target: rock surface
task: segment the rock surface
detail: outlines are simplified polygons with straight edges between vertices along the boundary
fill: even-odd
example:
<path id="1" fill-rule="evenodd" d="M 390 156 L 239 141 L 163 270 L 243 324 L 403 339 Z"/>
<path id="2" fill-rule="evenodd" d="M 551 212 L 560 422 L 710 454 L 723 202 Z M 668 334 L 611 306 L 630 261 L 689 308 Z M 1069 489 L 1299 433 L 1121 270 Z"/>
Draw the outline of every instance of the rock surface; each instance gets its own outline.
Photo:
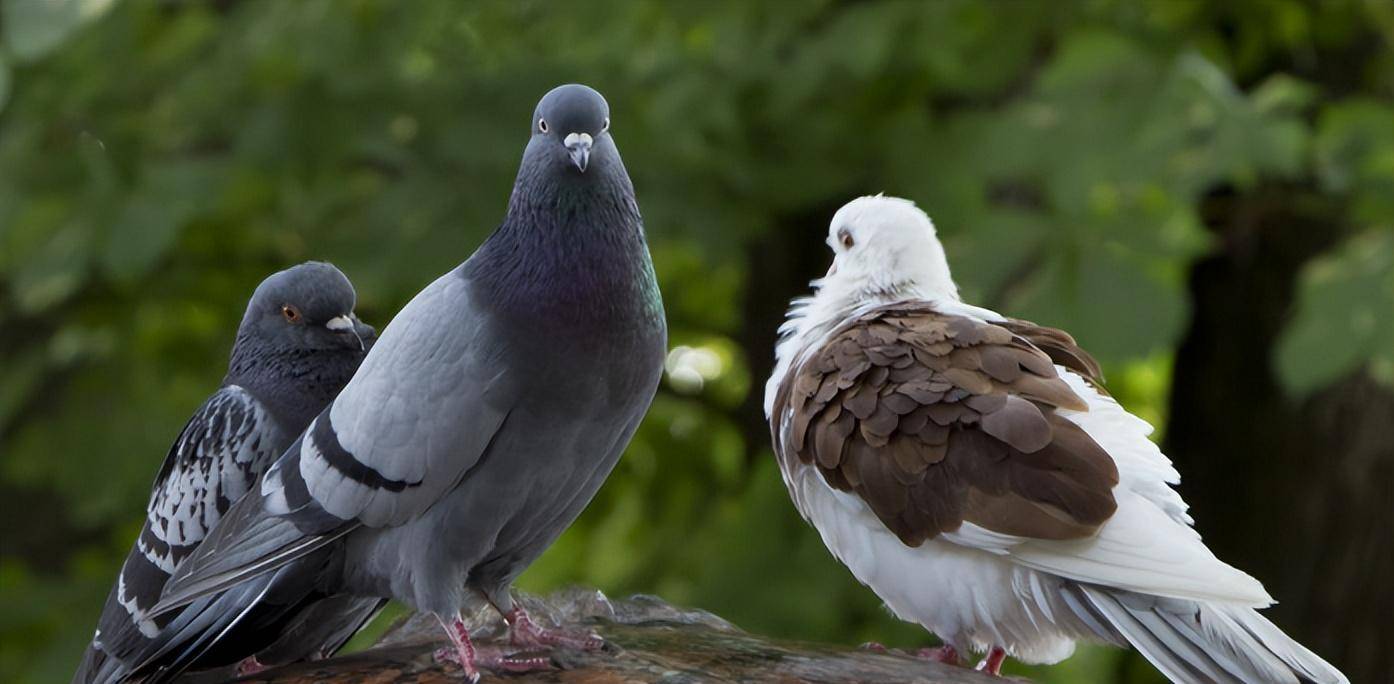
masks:
<path id="1" fill-rule="evenodd" d="M 557 651 L 550 653 L 555 668 L 549 671 L 519 675 L 484 674 L 483 682 L 599 684 L 729 682 L 780 682 L 911 684 L 1001 684 L 1007 680 L 985 676 L 970 669 L 940 665 L 897 653 L 879 653 L 850 648 L 776 640 L 744 632 L 723 619 L 704 611 L 676 608 L 655 597 L 641 596 L 611 601 L 598 591 L 571 589 L 542 598 L 523 595 L 520 599 L 539 623 L 593 630 L 607 640 L 607 650 L 596 653 Z M 272 684 L 426 684 L 464 681 L 458 667 L 434 663 L 432 652 L 447 643 L 439 626 L 430 616 L 414 615 L 394 626 L 376 645 L 368 650 L 315 663 L 304 663 L 270 670 L 238 681 Z M 481 643 L 504 644 L 503 621 L 484 605 L 467 618 L 472 633 Z"/>

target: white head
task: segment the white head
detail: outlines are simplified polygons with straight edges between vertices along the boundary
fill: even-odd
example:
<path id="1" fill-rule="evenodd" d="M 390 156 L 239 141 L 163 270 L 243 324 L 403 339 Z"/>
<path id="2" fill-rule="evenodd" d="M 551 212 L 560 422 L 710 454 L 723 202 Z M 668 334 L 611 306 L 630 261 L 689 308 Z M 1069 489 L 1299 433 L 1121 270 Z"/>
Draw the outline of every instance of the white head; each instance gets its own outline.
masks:
<path id="1" fill-rule="evenodd" d="M 819 282 L 820 295 L 848 296 L 859 300 L 889 298 L 959 299 L 942 245 L 928 216 L 910 200 L 877 195 L 857 198 L 843 206 L 834 216 L 830 224 L 827 242 L 834 252 L 834 261 L 826 277 Z"/>
<path id="2" fill-rule="evenodd" d="M 827 241 L 834 253 L 834 261 L 826 276 L 813 282 L 816 291 L 813 296 L 797 299 L 792 303 L 788 318 L 780 329 L 782 338 L 776 349 L 776 368 L 766 386 L 765 410 L 768 416 L 781 380 L 792 366 L 794 359 L 861 307 L 906 299 L 960 302 L 957 289 L 951 278 L 945 253 L 930 219 L 909 200 L 877 195 L 857 198 L 843 206 L 832 218 Z"/>

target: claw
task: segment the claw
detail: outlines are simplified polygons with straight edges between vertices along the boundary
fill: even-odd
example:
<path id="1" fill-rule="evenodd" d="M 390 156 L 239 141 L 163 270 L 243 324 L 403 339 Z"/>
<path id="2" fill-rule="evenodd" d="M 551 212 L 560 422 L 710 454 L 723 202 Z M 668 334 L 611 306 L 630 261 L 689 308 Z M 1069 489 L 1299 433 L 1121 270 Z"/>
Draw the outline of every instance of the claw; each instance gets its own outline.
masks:
<path id="1" fill-rule="evenodd" d="M 504 616 L 509 626 L 511 644 L 521 648 L 537 648 L 556 647 L 584 651 L 595 651 L 604 648 L 605 642 L 601 637 L 592 633 L 572 633 L 559 629 L 544 628 L 536 624 L 519 604 Z"/>
<path id="2" fill-rule="evenodd" d="M 525 673 L 552 669 L 552 663 L 549 658 L 533 656 L 527 657 L 521 657 L 513 655 L 506 655 L 499 651 L 480 658 L 479 664 L 488 669 L 516 673 Z"/>
<path id="3" fill-rule="evenodd" d="M 995 676 L 1000 676 L 1001 672 L 1001 668 L 1006 658 L 1006 654 L 1004 649 L 997 646 L 993 646 L 989 650 L 982 661 L 977 665 L 975 669 Z"/>
<path id="4" fill-rule="evenodd" d="M 960 665 L 960 656 L 954 647 L 948 644 L 935 648 L 923 648 L 916 652 L 916 656 L 922 659 L 956 666 Z"/>
<path id="5" fill-rule="evenodd" d="M 270 667 L 259 662 L 255 656 L 249 656 L 237 664 L 236 671 L 236 677 L 242 677 L 259 673 L 268 669 Z"/>

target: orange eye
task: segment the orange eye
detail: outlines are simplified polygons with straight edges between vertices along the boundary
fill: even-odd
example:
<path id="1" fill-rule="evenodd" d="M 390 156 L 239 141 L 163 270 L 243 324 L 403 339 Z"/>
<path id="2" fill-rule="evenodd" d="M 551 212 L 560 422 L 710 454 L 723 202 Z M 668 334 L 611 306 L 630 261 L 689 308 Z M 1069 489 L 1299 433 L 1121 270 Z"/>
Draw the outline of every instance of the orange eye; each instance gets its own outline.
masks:
<path id="1" fill-rule="evenodd" d="M 292 323 L 299 323 L 301 320 L 301 313 L 295 306 L 287 304 L 281 308 L 281 313 L 287 322 Z"/>
<path id="2" fill-rule="evenodd" d="M 838 232 L 841 243 L 845 248 L 849 249 L 853 247 L 855 243 L 855 241 L 850 232 L 845 229 Z"/>

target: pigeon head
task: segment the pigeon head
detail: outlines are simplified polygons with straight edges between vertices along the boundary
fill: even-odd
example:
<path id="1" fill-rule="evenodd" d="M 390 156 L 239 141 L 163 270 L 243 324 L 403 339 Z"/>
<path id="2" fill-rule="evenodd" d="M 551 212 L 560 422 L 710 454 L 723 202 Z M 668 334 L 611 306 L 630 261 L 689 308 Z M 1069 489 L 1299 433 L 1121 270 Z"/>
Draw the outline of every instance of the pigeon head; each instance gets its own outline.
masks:
<path id="1" fill-rule="evenodd" d="M 951 277 L 944 250 L 931 219 L 910 200 L 877 195 L 860 197 L 844 205 L 834 216 L 830 224 L 827 242 L 835 255 L 829 273 L 819 282 L 820 294 L 831 295 L 840 294 L 858 300 L 880 297 L 900 297 L 909 296 L 958 300 L 957 288 Z"/>
<path id="2" fill-rule="evenodd" d="M 609 135 L 610 117 L 608 104 L 600 93 L 585 85 L 568 84 L 554 88 L 541 99 L 532 117 L 532 137 L 529 143 L 529 155 L 539 155 L 552 161 L 556 166 L 577 174 L 585 174 L 592 166 L 603 166 L 616 152 Z"/>
<path id="3" fill-rule="evenodd" d="M 351 283 L 341 271 L 331 264 L 310 261 L 276 273 L 266 278 L 257 288 L 250 301 L 239 330 L 239 347 L 246 342 L 254 346 L 283 350 L 348 350 L 363 352 L 376 338 L 375 329 L 360 321 L 354 313 L 356 294 Z"/>

